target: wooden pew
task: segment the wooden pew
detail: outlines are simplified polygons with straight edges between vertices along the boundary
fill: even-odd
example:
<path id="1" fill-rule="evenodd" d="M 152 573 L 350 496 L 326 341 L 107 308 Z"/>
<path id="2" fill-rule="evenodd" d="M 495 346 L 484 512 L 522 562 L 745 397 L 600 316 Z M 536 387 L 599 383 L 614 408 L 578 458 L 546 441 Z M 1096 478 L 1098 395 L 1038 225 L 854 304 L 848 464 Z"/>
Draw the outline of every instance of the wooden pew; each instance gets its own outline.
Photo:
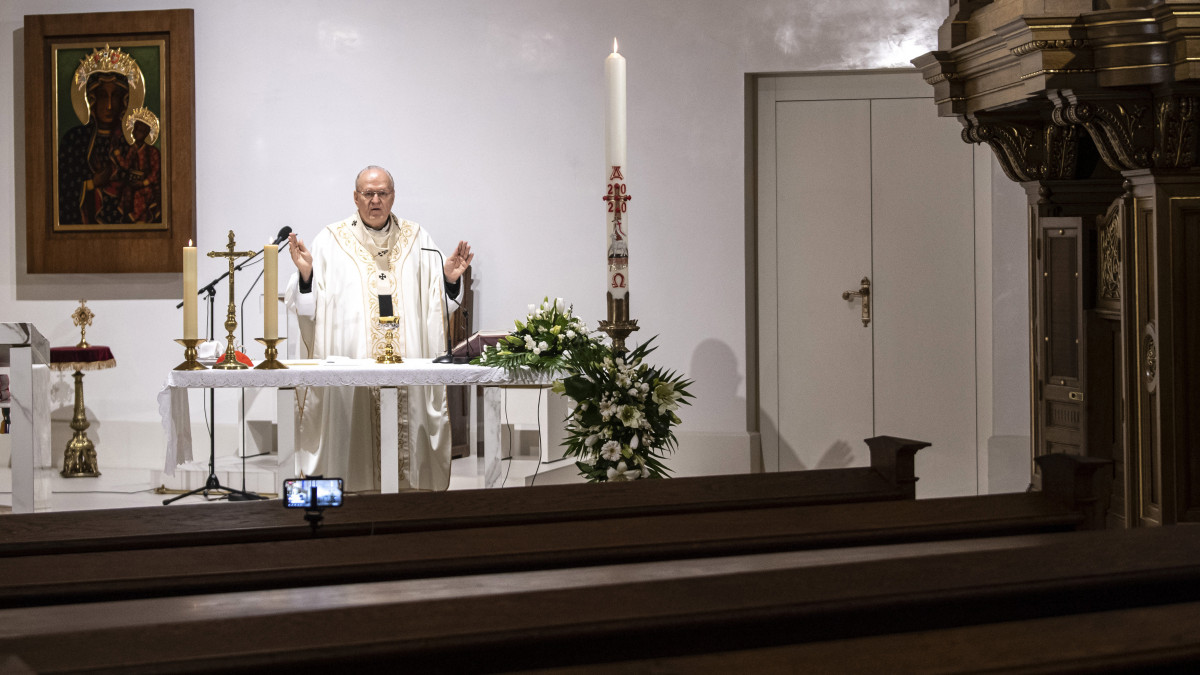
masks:
<path id="1" fill-rule="evenodd" d="M 1070 531 L 1087 526 L 1085 514 L 1072 501 L 1037 492 L 926 500 L 769 507 L 648 515 L 598 516 L 594 519 L 493 525 L 486 527 L 437 529 L 354 537 L 311 537 L 193 546 L 0 557 L 0 608 L 180 595 L 586 566 L 940 540 Z M 1086 492 L 1071 488 L 1064 491 L 1073 499 Z"/>
<path id="2" fill-rule="evenodd" d="M 763 648 L 530 670 L 521 671 L 541 675 L 621 675 L 635 673 L 754 673 L 758 675 L 835 670 L 841 674 L 995 672 L 1137 672 L 1197 672 L 1200 659 L 1200 601 L 1012 621 Z"/>
<path id="3" fill-rule="evenodd" d="M 365 495 L 348 497 L 342 508 L 326 510 L 320 537 L 359 536 L 521 524 L 568 522 L 615 516 L 698 513 L 722 510 L 739 510 L 851 502 L 912 499 L 915 494 L 914 454 L 929 443 L 884 436 L 866 439 L 871 458 L 871 467 L 762 474 L 686 478 L 601 485 L 558 485 L 499 490 L 472 490 L 394 495 Z M 303 539 L 311 537 L 299 513 L 282 508 L 278 500 L 36 514 L 0 518 L 0 558 L 14 556 Z"/>
<path id="4" fill-rule="evenodd" d="M 1016 635 L 1009 648 L 1014 653 L 1079 628 L 1092 612 L 1118 612 L 1130 620 L 1153 615 L 1158 624 L 1191 616 L 1174 649 L 1161 638 L 1151 649 L 1164 651 L 1167 660 L 1137 659 L 1118 663 L 1173 663 L 1195 657 L 1197 638 L 1194 608 L 1200 601 L 1200 528 L 1178 527 L 1125 531 L 1080 532 L 1049 535 L 1038 545 L 1001 549 L 676 579 L 602 584 L 589 587 L 407 602 L 384 597 L 379 602 L 304 612 L 304 589 L 288 590 L 294 598 L 270 614 L 189 621 L 186 616 L 155 616 L 152 623 L 71 632 L 67 650 L 63 634 L 21 635 L 16 628 L 0 641 L 0 655 L 11 654 L 36 671 L 69 672 L 88 668 L 143 672 L 215 672 L 284 667 L 327 668 L 358 672 L 402 666 L 406 672 L 507 671 L 611 663 L 668 663 L 693 655 L 712 655 L 701 670 L 718 671 L 732 653 L 802 645 L 799 651 L 782 659 L 785 666 L 836 667 L 840 661 L 813 662 L 810 658 L 846 657 L 850 665 L 865 663 L 861 645 L 893 645 L 912 633 L 913 645 L 937 651 L 927 654 L 931 667 L 942 648 L 938 635 L 981 640 L 995 650 Z M 959 658 L 970 658 L 967 644 L 955 646 Z M 1023 631 L 1011 622 L 1034 622 Z M 907 663 L 919 663 L 920 654 L 909 654 Z M 1078 621 L 1046 621 L 1057 617 L 1075 617 Z"/>

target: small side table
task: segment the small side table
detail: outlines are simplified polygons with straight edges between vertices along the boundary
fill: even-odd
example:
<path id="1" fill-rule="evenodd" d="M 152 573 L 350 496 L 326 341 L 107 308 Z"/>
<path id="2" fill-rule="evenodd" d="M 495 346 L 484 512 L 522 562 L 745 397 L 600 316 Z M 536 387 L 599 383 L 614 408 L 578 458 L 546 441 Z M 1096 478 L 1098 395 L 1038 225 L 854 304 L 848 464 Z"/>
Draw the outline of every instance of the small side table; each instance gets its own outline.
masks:
<path id="1" fill-rule="evenodd" d="M 92 442 L 87 437 L 86 430 L 90 425 L 85 413 L 83 386 L 83 371 L 101 370 L 115 367 L 116 363 L 114 356 L 108 346 L 90 346 L 83 347 L 59 347 L 51 348 L 50 367 L 55 370 L 64 371 L 74 371 L 74 413 L 70 425 L 74 433 L 65 450 L 63 466 L 61 475 L 65 477 L 96 477 L 101 475 L 98 470 L 96 453 Z"/>

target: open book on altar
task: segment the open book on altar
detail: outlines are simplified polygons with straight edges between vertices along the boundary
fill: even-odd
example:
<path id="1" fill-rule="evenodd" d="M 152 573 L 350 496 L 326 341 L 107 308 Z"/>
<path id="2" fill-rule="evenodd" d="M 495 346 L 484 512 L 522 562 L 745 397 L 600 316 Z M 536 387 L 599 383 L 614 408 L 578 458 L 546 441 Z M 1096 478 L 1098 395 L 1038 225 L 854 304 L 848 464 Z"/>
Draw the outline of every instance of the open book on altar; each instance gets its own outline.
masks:
<path id="1" fill-rule="evenodd" d="M 506 331 L 480 331 L 471 335 L 465 340 L 459 342 L 453 349 L 453 356 L 458 357 L 463 356 L 473 359 L 480 356 L 485 347 L 497 345 L 496 344 L 510 333 Z"/>

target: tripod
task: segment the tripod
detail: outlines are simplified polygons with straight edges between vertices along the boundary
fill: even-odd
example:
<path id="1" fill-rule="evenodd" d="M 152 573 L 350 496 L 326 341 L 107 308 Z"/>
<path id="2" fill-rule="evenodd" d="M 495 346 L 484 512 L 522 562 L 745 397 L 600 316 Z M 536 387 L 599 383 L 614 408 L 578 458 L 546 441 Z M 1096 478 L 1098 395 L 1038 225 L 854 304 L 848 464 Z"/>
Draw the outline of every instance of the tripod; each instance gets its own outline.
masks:
<path id="1" fill-rule="evenodd" d="M 223 492 L 226 497 L 231 500 L 258 500 L 267 498 L 257 494 L 221 485 L 215 473 L 215 389 L 209 387 L 209 407 L 212 412 L 209 429 L 210 443 L 209 473 L 204 486 L 162 501 L 164 505 L 168 505 L 182 498 L 202 493 L 207 498 L 211 492 Z M 225 272 L 199 291 L 205 294 L 209 312 L 209 320 L 208 339 L 213 341 L 215 328 L 214 317 L 215 295 L 215 284 L 229 274 Z"/>

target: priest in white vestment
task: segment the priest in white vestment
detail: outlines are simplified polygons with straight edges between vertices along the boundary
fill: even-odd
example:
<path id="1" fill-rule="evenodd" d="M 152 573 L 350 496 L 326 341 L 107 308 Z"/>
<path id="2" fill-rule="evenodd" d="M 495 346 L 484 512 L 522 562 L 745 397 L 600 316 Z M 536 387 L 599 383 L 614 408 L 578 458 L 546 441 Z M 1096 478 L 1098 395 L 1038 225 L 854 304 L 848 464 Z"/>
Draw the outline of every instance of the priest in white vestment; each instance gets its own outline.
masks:
<path id="1" fill-rule="evenodd" d="M 297 313 L 302 343 L 300 357 L 319 359 L 334 357 L 373 358 L 384 350 L 386 327 L 379 322 L 380 304 L 390 300 L 396 322 L 392 347 L 404 358 L 430 358 L 443 354 L 446 349 L 444 296 L 456 307 L 462 292 L 460 278 L 474 257 L 467 242 L 461 242 L 443 264 L 437 253 L 421 249 L 438 249 L 429 234 L 417 224 L 390 213 L 395 197 L 394 181 L 386 170 L 371 165 L 357 176 L 354 194 L 356 212 L 345 220 L 326 226 L 307 248 L 295 234 L 290 235 L 290 251 L 298 272 L 291 276 L 286 294 L 287 308 Z M 298 425 L 297 468 L 304 474 L 343 478 L 348 491 L 380 489 L 380 419 L 378 387 L 299 387 L 296 392 Z M 399 454 L 399 489 L 445 490 L 449 485 L 451 442 L 444 385 L 399 388 L 398 423 L 399 448 L 386 449 Z"/>

